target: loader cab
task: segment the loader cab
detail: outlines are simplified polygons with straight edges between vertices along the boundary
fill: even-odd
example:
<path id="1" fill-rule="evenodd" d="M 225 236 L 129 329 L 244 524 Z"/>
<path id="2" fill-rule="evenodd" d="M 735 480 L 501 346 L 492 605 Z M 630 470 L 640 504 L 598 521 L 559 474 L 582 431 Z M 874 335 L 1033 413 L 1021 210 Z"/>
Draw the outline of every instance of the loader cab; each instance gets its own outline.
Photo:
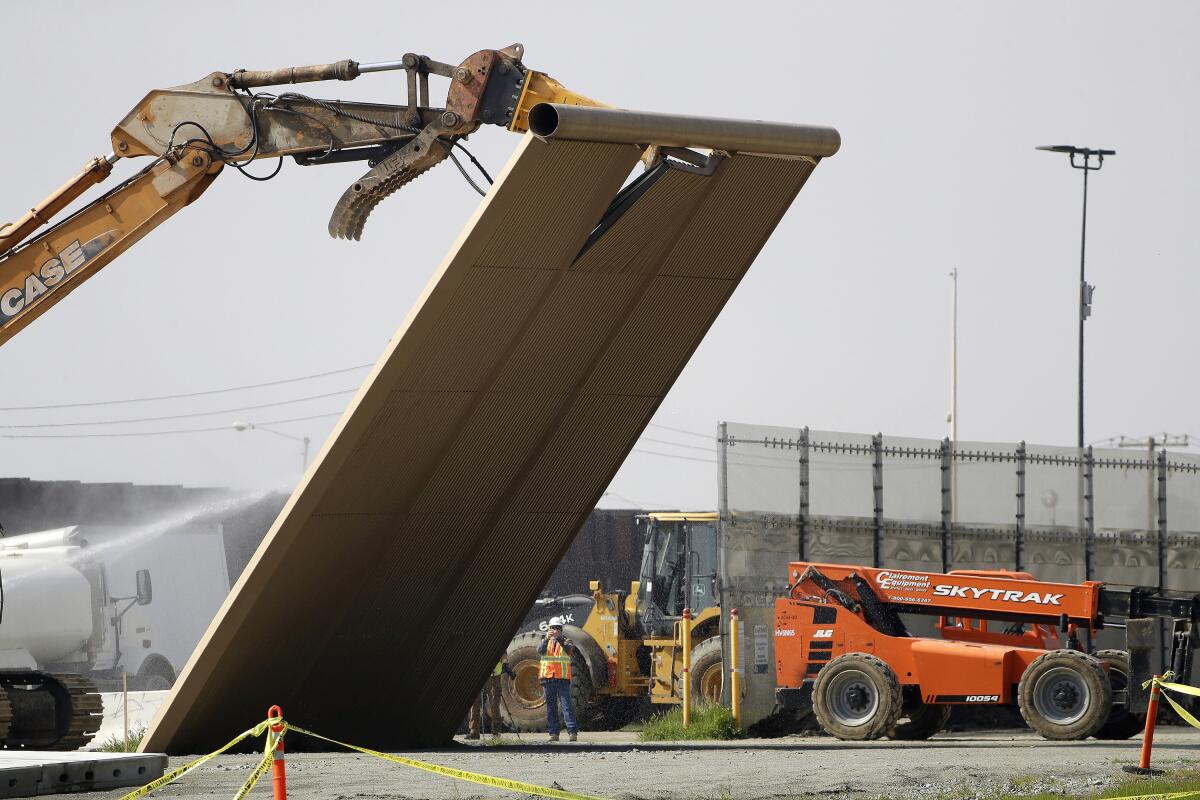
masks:
<path id="1" fill-rule="evenodd" d="M 715 605 L 715 582 L 717 571 L 717 527 L 718 515 L 714 512 L 656 512 L 637 517 L 645 536 L 637 599 L 637 618 L 641 621 L 646 635 L 658 635 L 667 632 L 675 621 L 681 618 L 685 608 L 690 608 L 694 614 Z"/>

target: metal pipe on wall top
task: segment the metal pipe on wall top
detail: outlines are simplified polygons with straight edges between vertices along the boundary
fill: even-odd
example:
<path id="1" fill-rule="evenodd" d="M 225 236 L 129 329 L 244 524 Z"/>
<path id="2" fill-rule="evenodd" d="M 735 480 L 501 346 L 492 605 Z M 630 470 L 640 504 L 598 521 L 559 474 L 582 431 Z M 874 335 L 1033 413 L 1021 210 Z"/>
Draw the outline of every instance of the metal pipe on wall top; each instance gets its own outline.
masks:
<path id="1" fill-rule="evenodd" d="M 558 104 L 542 103 L 533 107 L 529 115 L 529 126 L 532 134 L 545 139 L 562 139 L 679 147 L 700 147 L 723 150 L 781 155 L 823 157 L 834 155 L 840 147 L 840 134 L 834 128 L 759 121 L 688 116 Z"/>

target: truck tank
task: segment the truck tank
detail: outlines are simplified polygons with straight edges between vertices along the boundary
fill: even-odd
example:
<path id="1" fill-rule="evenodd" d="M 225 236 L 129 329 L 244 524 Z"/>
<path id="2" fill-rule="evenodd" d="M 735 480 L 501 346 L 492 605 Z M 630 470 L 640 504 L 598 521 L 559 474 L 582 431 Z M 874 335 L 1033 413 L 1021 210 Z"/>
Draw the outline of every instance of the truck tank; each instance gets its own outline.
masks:
<path id="1" fill-rule="evenodd" d="M 90 583 L 84 575 L 65 561 L 18 552 L 0 553 L 0 575 L 3 581 L 4 596 L 0 624 L 0 668 L 36 669 L 38 664 L 57 664 L 86 660 L 85 645 L 93 633 Z"/>
<path id="2" fill-rule="evenodd" d="M 70 562 L 79 549 L 68 544 L 72 528 L 34 538 L 14 537 L 0 546 L 0 741 L 9 749 L 76 750 L 89 742 L 102 722 L 102 703 L 94 683 L 77 674 L 46 672 L 37 668 L 40 664 L 87 669 L 87 644 L 95 629 L 92 585 L 87 576 Z"/>

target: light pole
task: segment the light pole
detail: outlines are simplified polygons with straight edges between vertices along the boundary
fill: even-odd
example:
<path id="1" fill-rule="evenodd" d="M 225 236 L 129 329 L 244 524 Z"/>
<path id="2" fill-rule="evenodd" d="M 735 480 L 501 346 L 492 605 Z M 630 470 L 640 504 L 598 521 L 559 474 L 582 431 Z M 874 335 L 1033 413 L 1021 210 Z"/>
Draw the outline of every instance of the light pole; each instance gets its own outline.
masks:
<path id="1" fill-rule="evenodd" d="M 949 430 L 949 436 L 952 448 L 956 446 L 958 417 L 957 410 L 957 319 L 958 271 L 955 267 L 949 274 L 952 279 L 952 316 L 950 410 L 948 414 Z M 957 477 L 956 460 L 952 449 L 950 465 L 951 489 L 951 521 L 955 520 L 957 513 Z"/>
<path id="2" fill-rule="evenodd" d="M 301 472 L 302 476 L 307 468 L 309 452 L 310 440 L 308 436 L 299 437 L 259 425 L 241 421 L 237 421 L 232 424 L 233 428 L 238 431 L 257 430 L 266 432 L 301 443 L 302 445 L 302 457 Z"/>
<path id="3" fill-rule="evenodd" d="M 957 319 L 958 272 L 956 267 L 949 274 L 952 280 L 951 357 L 950 407 L 948 415 L 949 429 L 949 435 L 952 442 L 957 440 Z"/>
<path id="4" fill-rule="evenodd" d="M 1040 146 L 1035 149 L 1068 154 L 1071 167 L 1083 171 L 1083 198 L 1080 267 L 1078 356 L 1078 418 L 1077 445 L 1081 452 L 1085 446 L 1084 435 L 1084 321 L 1090 316 L 1092 295 L 1095 287 L 1086 283 L 1085 272 L 1088 173 L 1102 169 L 1105 156 L 1115 155 L 1115 150 L 1094 149 L 1064 145 Z M 1081 155 L 1082 163 L 1076 161 Z"/>

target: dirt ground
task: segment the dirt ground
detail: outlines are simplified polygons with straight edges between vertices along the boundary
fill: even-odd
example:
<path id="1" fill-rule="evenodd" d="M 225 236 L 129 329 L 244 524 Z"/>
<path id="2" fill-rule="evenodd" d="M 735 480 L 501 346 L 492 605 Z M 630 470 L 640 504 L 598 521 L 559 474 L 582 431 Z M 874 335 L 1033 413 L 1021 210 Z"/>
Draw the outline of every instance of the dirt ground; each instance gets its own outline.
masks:
<path id="1" fill-rule="evenodd" d="M 506 736 L 499 745 L 466 744 L 403 755 L 448 766 L 547 786 L 555 783 L 567 790 L 614 800 L 685 798 L 689 800 L 750 800 L 792 797 L 847 798 L 984 798 L 1004 791 L 1025 794 L 1047 791 L 1070 793 L 1095 791 L 1123 777 L 1119 766 L 1136 762 L 1140 738 L 1123 742 L 1047 742 L 1027 732 L 949 734 L 921 743 L 890 742 L 848 743 L 825 737 L 795 737 L 722 743 L 638 744 L 633 733 L 592 733 L 577 744 L 546 745 L 543 735 Z M 287 761 L 289 796 L 330 800 L 417 798 L 436 800 L 517 797 L 512 793 L 458 781 L 358 754 L 292 754 Z M 221 758 L 154 795 L 173 798 L 231 797 L 257 758 L 240 755 Z M 1167 767 L 1200 766 L 1200 732 L 1189 729 L 1160 728 L 1155 743 L 1154 765 Z M 269 774 L 262 780 L 252 796 L 270 797 Z M 119 798 L 122 791 L 92 795 Z M 187 759 L 172 759 L 173 767 Z"/>

